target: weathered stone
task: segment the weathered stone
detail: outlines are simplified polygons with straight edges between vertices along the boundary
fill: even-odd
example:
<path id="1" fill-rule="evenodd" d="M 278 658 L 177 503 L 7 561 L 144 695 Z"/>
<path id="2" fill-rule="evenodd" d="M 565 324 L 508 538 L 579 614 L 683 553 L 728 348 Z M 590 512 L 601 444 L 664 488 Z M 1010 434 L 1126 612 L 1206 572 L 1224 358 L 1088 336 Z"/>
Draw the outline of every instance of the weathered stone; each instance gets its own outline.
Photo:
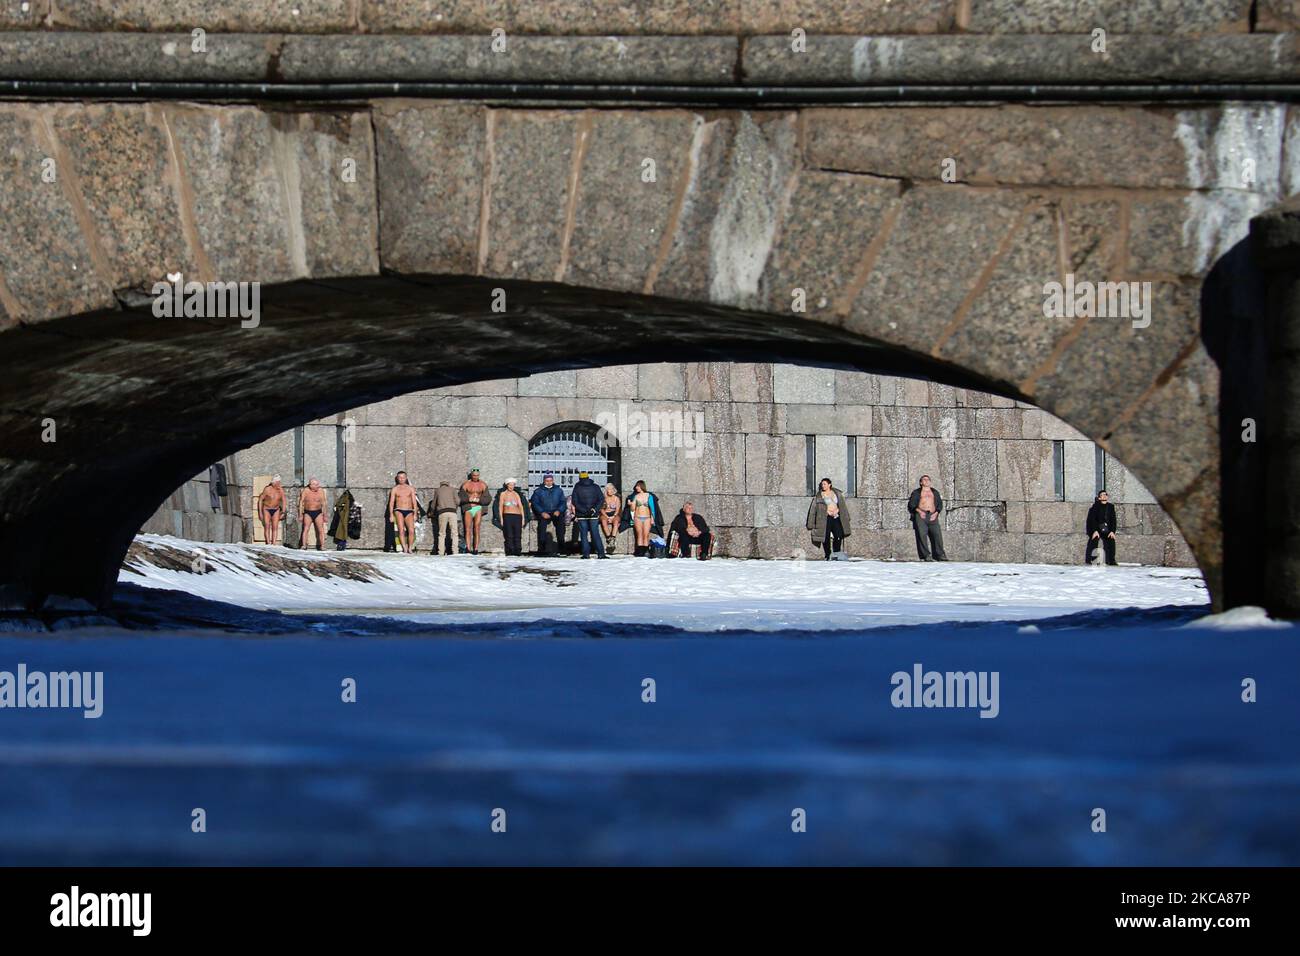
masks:
<path id="1" fill-rule="evenodd" d="M 741 33 L 746 35 L 761 34 L 783 34 L 788 49 L 790 32 L 797 27 L 809 34 L 824 33 L 897 34 L 949 32 L 956 24 L 957 0 L 846 0 L 836 3 L 825 3 L 818 0 L 739 0 L 742 18 Z"/>
<path id="2" fill-rule="evenodd" d="M 98 271 L 109 266 L 84 231 L 66 171 L 60 176 L 53 148 L 35 111 L 26 107 L 4 107 L 0 109 L 0 184 L 0 222 L 4 223 L 5 240 L 0 243 L 0 299 L 11 320 L 48 318 L 107 307 L 113 303 L 108 276 Z M 49 172 L 56 180 L 46 182 Z"/>
<path id="3" fill-rule="evenodd" d="M 805 527 L 810 498 L 803 495 L 796 496 L 759 496 L 747 499 L 753 502 L 753 527 L 786 527 L 801 528 Z"/>
<path id="4" fill-rule="evenodd" d="M 959 499 L 952 502 L 945 502 L 944 516 L 945 520 L 944 534 L 955 534 L 975 531 L 996 532 L 1006 532 L 1005 504 L 999 503 L 968 502 Z"/>
<path id="5" fill-rule="evenodd" d="M 112 272 L 108 278 L 114 288 L 147 286 L 176 270 L 192 277 L 196 271 L 196 260 L 183 234 L 175 168 L 171 164 L 166 131 L 154 107 L 111 104 L 55 107 L 46 114 L 46 122 L 53 128 L 61 148 L 70 156 L 79 191 L 94 221 L 96 234 Z"/>
<path id="6" fill-rule="evenodd" d="M 688 401 L 713 402 L 718 401 L 727 402 L 731 401 L 731 363 L 720 362 L 718 363 L 687 363 L 684 367 L 683 376 L 685 387 L 685 396 Z"/>
<path id="7" fill-rule="evenodd" d="M 1067 35 L 1003 36 L 809 36 L 805 52 L 793 52 L 790 36 L 753 37 L 745 42 L 743 53 L 744 75 L 748 83 L 780 85 L 951 83 L 956 78 L 968 83 L 1206 82 L 1283 81 L 1294 77 L 1298 63 L 1296 42 L 1290 37 L 1278 43 L 1275 37 L 1247 35 L 1196 38 L 1118 34 L 1108 37 L 1106 53 L 1093 52 L 1093 36 L 1086 32 Z"/>
<path id="8" fill-rule="evenodd" d="M 1021 441 L 1005 440 L 997 442 L 998 464 L 998 498 L 1025 501 L 1050 501 L 1055 499 L 1055 486 L 1052 454 L 1050 446 L 1038 441 Z"/>
<path id="9" fill-rule="evenodd" d="M 905 378 L 903 379 L 895 379 L 895 400 L 891 403 L 884 403 L 912 407 L 924 407 L 928 405 L 929 399 L 929 382 L 919 379 Z"/>
<path id="10" fill-rule="evenodd" d="M 1060 225 L 1056 208 L 1044 206 L 1030 210 L 1010 247 L 987 276 L 959 326 L 939 349 L 941 355 L 998 381 L 1016 383 L 1036 372 L 1044 355 L 1051 354 L 1053 346 L 1074 326 L 1074 317 L 1044 317 L 1044 283 L 1059 280 L 1058 238 Z"/>
<path id="11" fill-rule="evenodd" d="M 83 33 L 61 32 L 5 33 L 0 56 L 0 71 L 8 79 L 159 81 L 178 80 L 203 81 L 263 81 L 268 77 L 278 40 L 275 36 L 256 35 L 212 34 L 205 37 L 205 50 L 195 51 L 191 34 Z"/>
<path id="12" fill-rule="evenodd" d="M 1128 267 L 1130 273 L 1143 275 L 1188 276 L 1204 275 L 1218 260 L 1247 235 L 1249 220 L 1264 210 L 1269 201 L 1262 195 L 1238 190 L 1217 190 L 1175 196 L 1161 195 L 1134 199 L 1131 207 Z"/>
<path id="13" fill-rule="evenodd" d="M 881 406 L 873 409 L 873 422 L 871 434 L 882 436 L 892 436 L 911 437 L 931 434 L 931 410 L 924 407 L 895 407 Z"/>
<path id="14" fill-rule="evenodd" d="M 1292 31 L 1300 29 L 1300 0 L 1258 0 L 1256 29 L 1262 31 Z"/>
<path id="15" fill-rule="evenodd" d="M 437 395 L 425 399 L 429 424 L 436 426 L 505 426 L 507 422 L 507 398 L 484 399 Z"/>
<path id="16" fill-rule="evenodd" d="M 433 460 L 442 473 L 448 470 L 448 462 L 469 461 L 463 470 L 467 472 L 474 468 L 480 469 L 484 481 L 492 488 L 498 487 L 506 477 L 514 477 L 522 482 L 527 472 L 527 441 L 509 429 L 472 427 L 466 429 L 467 458 L 455 459 L 442 458 Z"/>
<path id="17" fill-rule="evenodd" d="M 820 368 L 779 364 L 773 366 L 773 395 L 776 402 L 783 404 L 820 404 L 833 405 L 835 401 L 835 370 Z"/>
<path id="18" fill-rule="evenodd" d="M 493 28 L 505 29 L 508 34 L 519 33 L 575 35 L 644 34 L 670 34 L 675 35 L 735 33 L 738 22 L 738 0 L 665 0 L 597 5 L 560 0 L 544 3 L 513 0 L 362 0 L 361 19 L 371 33 L 490 33 Z"/>
<path id="19" fill-rule="evenodd" d="M 351 0 L 314 0 L 298 3 L 268 3 L 263 0 L 225 0 L 219 5 L 202 0 L 59 0 L 54 6 L 51 22 L 58 27 L 80 30 L 101 31 L 187 32 L 195 28 L 202 28 L 209 33 L 335 32 L 356 29 Z"/>
<path id="20" fill-rule="evenodd" d="M 804 435 L 836 434 L 841 435 L 868 435 L 874 433 L 873 412 L 880 410 L 871 406 L 829 405 L 779 405 L 786 415 L 785 430 L 791 434 Z"/>
<path id="21" fill-rule="evenodd" d="M 902 200 L 901 214 L 860 293 L 853 302 L 845 325 L 852 330 L 929 353 L 947 324 L 953 319 L 977 283 L 983 269 L 1017 221 L 1025 200 L 1017 195 L 951 186 L 943 188 L 911 190 Z M 921 399 L 919 391 L 916 405 L 928 401 L 928 388 Z"/>
<path id="22" fill-rule="evenodd" d="M 517 434 L 531 442 L 545 429 L 558 423 L 576 421 L 596 423 L 602 412 L 617 414 L 616 410 L 610 409 L 604 401 L 589 399 L 533 397 L 522 397 L 507 400 L 507 424 Z"/>
<path id="23" fill-rule="evenodd" d="M 953 498 L 971 501 L 993 501 L 999 499 L 998 470 L 998 458 L 996 444 L 988 441 L 958 440 L 954 442 L 954 475 Z M 1001 530 L 1006 530 L 1004 512 L 1003 523 Z"/>
<path id="24" fill-rule="evenodd" d="M 518 395 L 518 379 L 504 379 L 482 380 L 459 385 L 448 386 L 435 390 L 437 394 L 450 396 L 473 397 L 489 397 L 493 396 L 510 397 Z"/>
<path id="25" fill-rule="evenodd" d="M 678 459 L 684 457 L 684 449 L 666 448 L 623 447 L 622 452 L 622 491 L 628 495 L 637 480 L 644 480 L 651 491 L 662 489 L 687 490 L 681 488 L 678 479 Z M 712 494 L 724 489 L 710 488 Z M 692 493 L 705 490 L 697 487 Z"/>
<path id="26" fill-rule="evenodd" d="M 338 484 L 338 431 L 336 427 L 313 425 L 304 426 L 304 456 L 305 474 L 308 481 L 314 477 L 327 487 L 332 487 Z"/>
<path id="27" fill-rule="evenodd" d="M 684 365 L 674 363 L 658 363 L 638 365 L 638 398 L 645 400 L 662 400 L 679 401 L 685 399 Z"/>
<path id="28" fill-rule="evenodd" d="M 1103 27 L 1110 33 L 1206 33 L 1243 32 L 1248 29 L 1251 0 L 1205 0 L 1192 4 L 1175 0 L 1041 0 L 1028 4 L 1014 0 L 971 0 L 969 30 L 982 33 L 1090 33 L 1095 27 Z"/>
<path id="29" fill-rule="evenodd" d="M 1153 282 L 1147 328 L 1134 328 L 1133 323 L 1147 320 L 1096 317 L 1080 320 L 1081 332 L 1062 352 L 1053 372 L 1040 378 L 1035 390 L 1035 398 L 1044 408 L 1076 425 L 1086 434 L 1104 438 L 1117 418 L 1174 362 L 1196 333 L 1199 311 L 1199 290 L 1197 285 Z"/>
<path id="30" fill-rule="evenodd" d="M 296 197 L 285 176 L 284 157 L 274 149 L 275 133 L 268 113 L 253 107 L 229 107 L 167 106 L 162 113 L 179 156 L 184 195 L 190 204 L 190 214 L 201 251 L 200 269 L 221 281 L 248 281 L 273 282 L 306 275 L 305 261 L 290 251 L 302 249 L 301 223 L 288 215 Z"/>
<path id="31" fill-rule="evenodd" d="M 821 478 L 830 477 L 835 488 L 847 489 L 848 454 L 846 437 L 841 435 L 819 435 L 815 436 L 815 469 L 818 482 Z"/>
<path id="32" fill-rule="evenodd" d="M 518 380 L 518 392 L 520 397 L 576 397 L 576 370 L 565 370 L 535 374 Z"/>
<path id="33" fill-rule="evenodd" d="M 1257 131 L 1231 118 L 1252 111 L 1247 107 L 1199 107 L 1179 111 L 1161 108 L 1134 109 L 1104 106 L 1015 106 L 979 107 L 919 107 L 880 109 L 813 109 L 805 112 L 805 157 L 818 168 L 931 181 L 939 180 L 943 158 L 955 159 L 957 180 L 965 183 L 1174 188 L 1202 188 L 1216 184 L 1188 157 L 1217 156 L 1218 150 L 1251 149 Z"/>
<path id="34" fill-rule="evenodd" d="M 505 36 L 506 50 L 497 52 L 491 34 L 468 36 L 404 36 L 382 35 L 334 36 L 292 35 L 285 37 L 278 61 L 278 75 L 288 82 L 332 82 L 385 81 L 439 82 L 454 81 L 499 82 L 653 83 L 705 84 L 731 82 L 738 53 L 738 39 L 720 36 L 635 37 L 631 36 L 569 37 Z"/>
<path id="35" fill-rule="evenodd" d="M 844 297 L 853 297 L 853 281 L 873 240 L 885 227 L 886 213 L 900 195 L 899 182 L 870 177 L 803 171 L 787 208 L 762 279 L 766 293 L 764 297 L 775 311 L 793 314 L 796 306 L 810 317 L 827 317 L 848 307 Z"/>
<path id="36" fill-rule="evenodd" d="M 888 377 L 869 373 L 835 370 L 834 396 L 837 404 L 866 405 L 893 404 L 892 379 Z"/>
<path id="37" fill-rule="evenodd" d="M 707 403 L 703 405 L 705 431 L 779 435 L 787 431 L 785 406 L 763 403 Z"/>
<path id="38" fill-rule="evenodd" d="M 7 3 L 0 7 L 0 30 L 20 30 L 33 29 L 40 26 L 49 12 L 50 0 L 29 0 L 25 3 Z"/>
<path id="39" fill-rule="evenodd" d="M 599 398 L 612 398 L 632 401 L 638 397 L 638 367 L 634 365 L 620 365 L 576 370 L 574 381 L 574 388 L 577 395 Z"/>
<path id="40" fill-rule="evenodd" d="M 384 266 L 398 271 L 475 274 L 478 259 L 481 189 L 464 189 L 462 183 L 481 183 L 485 134 L 484 109 L 468 106 L 394 103 L 384 103 L 373 113 L 379 169 L 380 238 Z"/>
<path id="41" fill-rule="evenodd" d="M 688 161 L 693 136 L 697 135 L 701 120 L 685 112 L 615 112 L 602 114 L 593 122 L 585 114 L 579 131 L 579 152 L 585 151 L 572 214 L 571 233 L 562 267 L 564 281 L 579 285 L 638 291 L 642 290 L 674 226 L 673 213 L 684 177 L 689 176 Z M 653 162 L 654 182 L 645 181 L 650 169 L 645 160 Z"/>
<path id="42" fill-rule="evenodd" d="M 1113 501 L 1127 503 L 1148 503 L 1156 500 L 1141 482 L 1112 455 L 1107 454 L 1105 460 L 1105 488 Z"/>
<path id="43" fill-rule="evenodd" d="M 368 406 L 366 418 L 369 425 L 429 426 L 443 423 L 434 421 L 431 416 L 431 401 L 426 393 L 411 393 Z"/>
<path id="44" fill-rule="evenodd" d="M 678 449 L 676 490 L 686 494 L 746 494 L 746 435 L 704 433 L 695 449 Z"/>
<path id="45" fill-rule="evenodd" d="M 374 177 L 375 159 L 373 132 L 367 112 L 323 113 L 271 113 L 274 132 L 273 149 L 290 197 L 288 214 L 291 248 L 296 270 L 318 277 L 372 274 L 378 272 L 378 215 Z"/>
<path id="46" fill-rule="evenodd" d="M 422 474 L 420 469 L 411 467 L 407 460 L 406 427 L 399 426 L 370 426 L 357 430 L 355 438 L 348 448 L 348 477 L 350 484 L 359 488 L 391 488 L 393 477 L 398 470 L 405 469 L 412 473 L 413 482 L 427 481 L 429 476 Z M 455 442 L 455 434 L 464 434 L 458 430 L 449 429 L 442 433 Z M 426 440 L 439 430 L 422 429 Z M 288 482 L 292 472 L 280 472 Z"/>
<path id="47" fill-rule="evenodd" d="M 1082 564 L 1087 537 L 1081 533 L 1069 534 L 1061 533 L 1024 534 L 1024 559 L 1026 563 L 1049 564 Z"/>
<path id="48" fill-rule="evenodd" d="M 1025 531 L 1036 534 L 1053 533 L 1066 534 L 1082 532 L 1084 526 L 1076 521 L 1073 503 L 1064 501 L 1035 501 L 1026 503 L 1026 518 Z"/>
<path id="49" fill-rule="evenodd" d="M 806 491 L 806 439 L 802 436 L 775 436 L 751 434 L 745 436 L 745 494 L 798 497 Z"/>
<path id="50" fill-rule="evenodd" d="M 561 260 L 573 166 L 576 114 L 547 111 L 490 111 L 487 128 L 490 179 L 487 189 L 487 212 L 485 274 L 543 281 L 555 281 Z"/>
<path id="51" fill-rule="evenodd" d="M 773 382 L 773 365 L 768 363 L 732 362 L 730 366 L 730 383 L 731 401 L 739 403 L 759 403 L 770 404 L 774 401 Z"/>
<path id="52" fill-rule="evenodd" d="M 910 482 L 905 451 L 904 439 L 868 437 L 858 440 L 858 496 L 897 499 L 910 493 Z"/>
<path id="53" fill-rule="evenodd" d="M 1092 502 L 1100 489 L 1096 486 L 1096 456 L 1095 447 L 1091 441 L 1062 441 L 1064 455 L 1063 470 L 1065 500 L 1073 502 Z"/>
<path id="54" fill-rule="evenodd" d="M 995 532 L 970 532 L 953 537 L 964 539 L 964 543 L 970 550 L 970 557 L 962 560 L 1010 564 L 1018 564 L 1026 561 L 1025 546 L 1025 535 L 1013 533 L 1004 534 Z"/>

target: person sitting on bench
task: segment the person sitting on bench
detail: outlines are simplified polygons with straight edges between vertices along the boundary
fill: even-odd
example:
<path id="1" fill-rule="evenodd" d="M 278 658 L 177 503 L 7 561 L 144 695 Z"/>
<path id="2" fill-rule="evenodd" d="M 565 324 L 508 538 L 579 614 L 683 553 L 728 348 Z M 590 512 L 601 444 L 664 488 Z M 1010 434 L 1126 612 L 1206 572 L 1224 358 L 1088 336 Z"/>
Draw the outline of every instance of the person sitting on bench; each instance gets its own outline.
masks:
<path id="1" fill-rule="evenodd" d="M 687 501 L 674 519 L 670 526 L 669 537 L 670 555 L 686 558 L 690 557 L 692 548 L 697 549 L 697 555 L 700 560 L 705 560 L 711 555 L 712 535 L 705 519 L 694 511 L 693 502 Z"/>

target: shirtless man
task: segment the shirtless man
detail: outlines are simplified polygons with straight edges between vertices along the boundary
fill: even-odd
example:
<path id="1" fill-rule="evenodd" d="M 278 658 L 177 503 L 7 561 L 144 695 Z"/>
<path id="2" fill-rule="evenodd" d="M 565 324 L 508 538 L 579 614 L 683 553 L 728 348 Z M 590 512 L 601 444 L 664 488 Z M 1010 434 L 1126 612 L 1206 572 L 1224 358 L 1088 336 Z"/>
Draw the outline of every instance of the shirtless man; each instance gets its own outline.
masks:
<path id="1" fill-rule="evenodd" d="M 305 549 L 309 524 L 315 527 L 317 550 L 323 550 L 323 539 L 325 535 L 325 520 L 323 516 L 326 506 L 326 499 L 318 479 L 312 478 L 301 494 L 299 505 L 301 528 L 300 548 Z"/>
<path id="2" fill-rule="evenodd" d="M 277 544 L 281 522 L 284 516 L 285 496 L 280 476 L 276 475 L 264 488 L 259 497 L 259 517 L 262 523 L 267 545 Z"/>
<path id="3" fill-rule="evenodd" d="M 389 518 L 397 528 L 399 547 L 406 553 L 414 553 L 414 538 L 417 505 L 415 491 L 408 481 L 405 471 L 399 471 L 395 477 L 395 484 L 390 492 L 388 504 Z"/>
<path id="4" fill-rule="evenodd" d="M 483 511 L 481 500 L 487 489 L 486 483 L 481 480 L 479 469 L 472 469 L 467 480 L 462 483 L 460 490 L 466 494 L 468 504 L 464 512 L 464 526 L 466 548 L 472 554 L 477 554 L 480 542 L 480 529 Z"/>

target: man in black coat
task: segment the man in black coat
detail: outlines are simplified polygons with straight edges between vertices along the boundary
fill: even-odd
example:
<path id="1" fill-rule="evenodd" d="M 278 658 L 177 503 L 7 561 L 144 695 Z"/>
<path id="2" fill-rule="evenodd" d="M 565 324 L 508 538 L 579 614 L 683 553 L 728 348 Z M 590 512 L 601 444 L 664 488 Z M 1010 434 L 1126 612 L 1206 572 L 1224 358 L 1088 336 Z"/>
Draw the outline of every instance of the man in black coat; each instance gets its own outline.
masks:
<path id="1" fill-rule="evenodd" d="M 912 521 L 919 558 L 923 561 L 947 561 L 943 543 L 939 517 L 943 509 L 942 498 L 937 488 L 932 487 L 930 476 L 922 474 L 918 488 L 913 490 L 908 501 L 907 509 Z"/>
<path id="2" fill-rule="evenodd" d="M 599 512 L 604 504 L 605 493 L 584 471 L 570 492 L 570 501 L 573 507 L 574 519 L 583 559 L 589 559 L 593 542 L 599 559 L 606 558 L 604 541 L 599 528 Z"/>
<path id="3" fill-rule="evenodd" d="M 1088 539 L 1085 555 L 1085 564 L 1092 564 L 1098 541 L 1103 545 L 1106 564 L 1112 566 L 1116 565 L 1116 540 L 1115 533 L 1117 525 L 1116 511 L 1108 496 L 1107 491 L 1099 492 L 1087 515 L 1086 522 L 1086 531 Z"/>
<path id="4" fill-rule="evenodd" d="M 711 533 L 708 525 L 702 516 L 694 512 L 693 503 L 688 501 L 683 506 L 671 524 L 668 539 L 670 554 L 679 554 L 683 558 L 690 558 L 692 546 L 698 549 L 698 558 L 704 560 L 708 558 L 711 550 Z"/>

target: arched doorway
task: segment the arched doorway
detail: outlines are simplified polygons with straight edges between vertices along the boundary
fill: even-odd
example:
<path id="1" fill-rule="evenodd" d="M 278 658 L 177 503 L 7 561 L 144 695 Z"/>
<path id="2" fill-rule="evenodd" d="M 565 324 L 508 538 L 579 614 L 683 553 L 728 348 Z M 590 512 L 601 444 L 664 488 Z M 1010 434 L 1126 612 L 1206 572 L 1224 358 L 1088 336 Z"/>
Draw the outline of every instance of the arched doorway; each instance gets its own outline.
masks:
<path id="1" fill-rule="evenodd" d="M 608 482 L 621 489 L 620 476 L 620 448 L 607 431 L 592 423 L 577 421 L 567 421 L 546 427 L 530 440 L 528 448 L 528 487 L 533 488 L 541 485 L 545 474 L 553 473 L 556 483 L 569 495 L 581 472 L 587 472 L 593 481 L 602 487 Z"/>

